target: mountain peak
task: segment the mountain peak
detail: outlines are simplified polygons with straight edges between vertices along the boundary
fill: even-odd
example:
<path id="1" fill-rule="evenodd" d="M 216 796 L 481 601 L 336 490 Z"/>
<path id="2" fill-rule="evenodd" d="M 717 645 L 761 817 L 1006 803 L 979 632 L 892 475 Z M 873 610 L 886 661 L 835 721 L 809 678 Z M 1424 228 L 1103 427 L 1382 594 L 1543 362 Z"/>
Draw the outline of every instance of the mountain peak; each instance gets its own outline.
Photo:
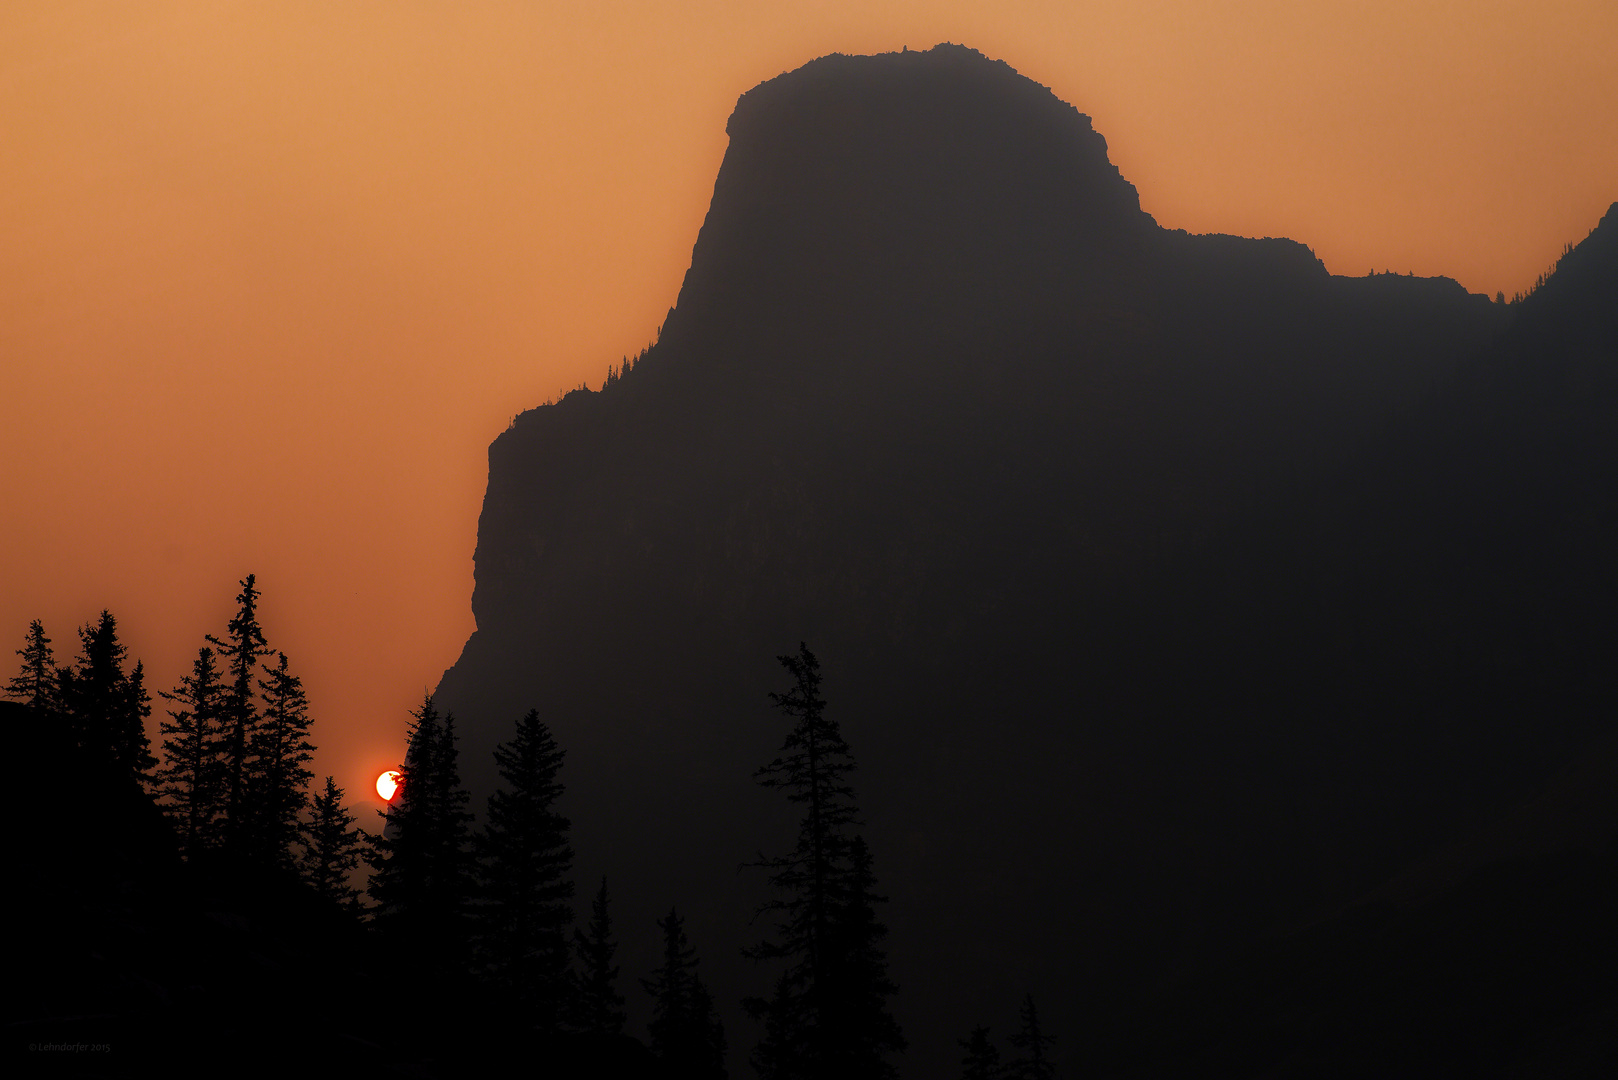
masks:
<path id="1" fill-rule="evenodd" d="M 828 55 L 768 81 L 742 95 L 728 124 L 730 143 L 669 332 L 717 303 L 735 311 L 770 310 L 778 328 L 783 301 L 820 310 L 841 302 L 905 304 L 908 298 L 958 291 L 962 282 L 1037 275 L 1061 279 L 1154 228 L 1135 191 L 1108 159 L 1106 143 L 1085 115 L 1004 63 L 947 43 L 926 51 L 863 56 Z"/>
<path id="2" fill-rule="evenodd" d="M 735 152 L 784 152 L 803 178 L 827 180 L 852 168 L 865 175 L 875 174 L 884 162 L 909 163 L 919 189 L 937 184 L 938 171 L 914 175 L 922 165 L 962 172 L 980 184 L 991 179 L 1001 182 L 1007 199 L 1025 195 L 1029 182 L 1065 181 L 1070 199 L 1093 202 L 1095 212 L 1125 219 L 1143 219 L 1136 191 L 1108 159 L 1106 143 L 1088 117 L 1009 65 L 964 46 L 942 43 L 929 50 L 862 56 L 828 54 L 743 93 L 727 126 Z M 983 200 L 995 198 L 996 190 L 979 186 L 973 193 Z"/>

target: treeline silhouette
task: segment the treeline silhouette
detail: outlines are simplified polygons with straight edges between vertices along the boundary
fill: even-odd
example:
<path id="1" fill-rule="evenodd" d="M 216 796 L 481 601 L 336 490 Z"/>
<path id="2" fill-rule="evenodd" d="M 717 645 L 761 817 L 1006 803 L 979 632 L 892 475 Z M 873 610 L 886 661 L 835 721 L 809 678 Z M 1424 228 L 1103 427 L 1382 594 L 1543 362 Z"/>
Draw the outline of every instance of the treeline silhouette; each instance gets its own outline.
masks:
<path id="1" fill-rule="evenodd" d="M 223 635 L 207 634 L 191 668 L 163 699 L 161 758 L 152 754 L 145 723 L 153 710 L 140 662 L 131 667 L 110 611 L 80 630 L 81 655 L 60 666 L 40 621 L 29 625 L 18 672 L 5 686 L 12 729 L 36 731 L 47 754 L 41 776 L 73 776 L 88 804 L 144 823 L 138 842 L 121 837 L 130 875 L 62 874 L 61 847 L 23 846 L 44 907 L 76 891 L 145 894 L 160 907 L 189 892 L 209 911 L 203 918 L 239 924 L 254 951 L 301 943 L 332 965 L 334 956 L 388 987 L 387 1053 L 421 1056 L 432 1070 L 519 1053 L 556 1075 L 622 1074 L 720 1080 L 728 1076 L 730 1042 L 677 904 L 655 923 L 663 943 L 661 964 L 636 980 L 651 1004 L 644 1041 L 628 1034 L 608 880 L 601 879 L 584 920 L 575 919 L 570 822 L 559 810 L 565 754 L 537 710 L 529 709 L 494 755 L 501 781 L 478 824 L 462 781 L 455 718 L 426 697 L 410 719 L 397 789 L 375 834 L 362 830 L 331 775 L 313 792 L 310 702 L 286 654 L 270 647 L 258 616 L 260 592 L 248 574 Z M 756 770 L 757 783 L 782 794 L 801 816 L 796 839 L 781 855 L 757 855 L 742 868 L 763 871 L 772 895 L 758 910 L 774 928 L 746 952 L 774 982 L 742 1004 L 763 1030 L 748 1059 L 763 1080 L 896 1077 L 895 1059 L 907 1045 L 890 1006 L 899 989 L 888 975 L 874 861 L 850 779 L 856 760 L 821 695 L 819 661 L 802 643 L 795 654 L 779 657 L 791 683 L 769 699 L 790 725 L 778 756 Z M 131 1010 L 118 1004 L 88 1020 L 67 1005 L 105 997 L 93 974 L 80 971 L 47 993 L 21 979 L 7 1020 L 33 1035 L 64 1024 L 119 1028 L 127 1050 L 132 1026 L 151 1023 L 151 1001 Z M 1053 1076 L 1048 1046 L 1031 996 L 1023 1004 L 1012 1058 L 1003 1064 L 983 1025 L 963 1041 L 962 1076 L 1036 1080 Z M 254 1020 L 210 1028 L 220 1047 L 267 1026 L 294 1048 L 335 1017 L 311 1018 L 287 1001 L 258 1003 Z M 115 938 L 151 936 L 118 902 L 101 899 L 80 907 L 68 922 L 121 922 L 97 931 Z M 96 825 L 54 823 L 47 814 L 32 832 L 76 843 Z M 183 931 L 155 944 L 182 954 L 216 948 Z M 232 992 L 202 977 L 201 991 L 228 1002 Z"/>
<path id="2" fill-rule="evenodd" d="M 634 357 L 624 356 L 619 364 L 609 364 L 599 392 L 604 392 L 611 389 L 618 384 L 635 369 L 636 365 L 645 359 L 653 347 L 649 346 Z M 557 399 L 546 399 L 543 405 L 553 405 L 555 401 L 574 393 L 592 394 L 588 382 L 581 382 L 578 387 L 558 395 Z M 661 337 L 662 326 L 658 326 L 656 336 Z M 515 415 L 508 427 L 515 425 L 517 419 Z"/>

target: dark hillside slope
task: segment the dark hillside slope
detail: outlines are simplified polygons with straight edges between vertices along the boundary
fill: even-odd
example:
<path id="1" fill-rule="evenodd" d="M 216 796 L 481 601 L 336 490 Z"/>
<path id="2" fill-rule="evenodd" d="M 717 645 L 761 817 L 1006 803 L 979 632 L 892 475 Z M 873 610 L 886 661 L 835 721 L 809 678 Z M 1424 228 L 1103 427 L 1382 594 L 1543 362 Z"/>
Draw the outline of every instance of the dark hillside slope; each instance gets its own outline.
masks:
<path id="1" fill-rule="evenodd" d="M 1336 279 L 1299 243 L 1165 232 L 1143 213 L 1086 117 L 1002 64 L 954 46 L 923 53 L 824 58 L 744 94 L 692 265 L 659 342 L 624 380 L 524 414 L 494 444 L 477 554 L 476 631 L 438 692 L 461 721 L 474 791 L 491 787 L 490 751 L 529 706 L 539 706 L 569 755 L 564 777 L 582 881 L 606 870 L 622 900 L 626 971 L 650 970 L 653 919 L 677 899 L 720 1002 L 761 990 L 762 975 L 737 958 L 764 886 L 736 864 L 788 842 L 790 813 L 749 779 L 784 734 L 764 695 L 782 686 L 776 656 L 807 640 L 824 664 L 826 694 L 862 766 L 856 778 L 887 911 L 912 1067 L 954 1062 L 954 1039 L 1035 989 L 1052 1018 L 1076 1016 L 1086 995 L 1322 898 L 1313 866 L 1300 884 L 1290 800 L 1330 763 L 1263 752 L 1250 733 L 1310 726 L 1285 693 L 1247 709 L 1230 690 L 1270 676 L 1264 657 L 1195 612 L 1221 595 L 1203 588 L 1185 613 L 1176 591 L 1281 491 L 1346 468 L 1512 320 L 1511 312 L 1442 279 Z M 1354 791 L 1335 788 L 1342 833 L 1316 839 L 1326 851 L 1382 847 L 1388 821 L 1360 819 Z M 1244 574 L 1241 561 L 1212 570 L 1221 581 Z"/>
<path id="2" fill-rule="evenodd" d="M 1225 962 L 1133 998 L 1114 999 L 1089 1018 L 1084 1031 L 1086 1076 L 1352 1077 L 1390 1074 L 1432 1077 L 1606 1077 L 1618 1070 L 1618 930 L 1611 917 L 1618 882 L 1618 730 L 1609 730 L 1536 794 L 1489 824 L 1355 901 L 1247 945 Z"/>
<path id="3" fill-rule="evenodd" d="M 1255 749 L 1296 770 L 1303 781 L 1293 803 L 1302 866 L 1315 866 L 1324 881 L 1367 887 L 1410 854 L 1455 833 L 1482 812 L 1532 790 L 1538 778 L 1611 728 L 1618 599 L 1618 445 L 1618 214 L 1610 210 L 1590 236 L 1565 256 L 1549 280 L 1518 306 L 1513 324 L 1458 372 L 1442 392 L 1402 419 L 1364 460 L 1269 502 L 1165 584 L 1182 613 L 1175 652 L 1190 659 L 1210 633 L 1235 641 L 1192 669 L 1209 695 L 1233 713 L 1274 717 L 1273 724 L 1244 725 Z M 1307 839 L 1322 832 L 1344 840 L 1335 851 Z M 1231 739 L 1223 733 L 1211 740 L 1228 753 Z"/>

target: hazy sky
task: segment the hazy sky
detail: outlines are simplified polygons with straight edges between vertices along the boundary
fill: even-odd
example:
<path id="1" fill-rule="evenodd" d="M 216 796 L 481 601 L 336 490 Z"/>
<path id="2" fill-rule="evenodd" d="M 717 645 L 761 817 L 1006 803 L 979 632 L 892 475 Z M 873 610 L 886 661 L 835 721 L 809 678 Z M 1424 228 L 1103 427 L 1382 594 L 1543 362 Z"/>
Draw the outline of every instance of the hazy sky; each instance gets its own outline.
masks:
<path id="1" fill-rule="evenodd" d="M 222 633 L 243 575 L 258 574 L 265 629 L 309 686 L 321 754 L 315 765 L 357 796 L 398 753 L 408 709 L 438 680 L 471 630 L 472 559 L 489 443 L 514 416 L 648 345 L 677 293 L 725 148 L 724 122 L 742 91 L 827 52 L 870 53 L 956 41 L 1003 60 L 1089 114 L 1147 209 L 1166 227 L 1292 237 L 1311 246 L 1335 274 L 1388 269 L 1454 277 L 1477 292 L 1523 290 L 1618 197 L 1618 12 L 1614 0 L 972 0 L 601 0 L 595 3 L 230 0 L 96 2 L 5 0 L 0 15 L 0 644 L 8 679 L 30 619 L 42 619 L 63 661 L 77 652 L 76 628 L 110 607 L 156 688 L 172 688 L 207 632 Z"/>

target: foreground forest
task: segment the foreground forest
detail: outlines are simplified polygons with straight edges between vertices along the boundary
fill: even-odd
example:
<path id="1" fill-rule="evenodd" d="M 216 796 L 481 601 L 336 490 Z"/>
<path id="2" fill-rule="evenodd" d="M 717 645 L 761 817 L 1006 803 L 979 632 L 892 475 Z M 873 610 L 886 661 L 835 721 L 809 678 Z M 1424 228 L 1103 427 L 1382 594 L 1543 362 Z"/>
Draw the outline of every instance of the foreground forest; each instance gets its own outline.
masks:
<path id="1" fill-rule="evenodd" d="M 409 1073 L 456 1076 L 472 1060 L 494 1062 L 518 1051 L 553 1075 L 728 1076 L 728 1041 L 677 905 L 656 922 L 663 962 L 642 977 L 621 980 L 608 880 L 600 879 L 585 917 L 575 918 L 570 823 L 559 811 L 565 753 L 533 709 L 494 754 L 502 782 L 477 828 L 461 778 L 455 720 L 427 697 L 410 718 L 404 756 L 380 831 L 359 828 L 332 776 L 312 792 L 310 706 L 285 654 L 271 650 L 256 615 L 260 594 L 249 574 L 223 636 L 208 635 L 191 671 L 164 700 L 161 755 L 154 757 L 145 728 L 153 709 L 140 662 L 130 668 L 111 612 L 80 629 L 80 656 L 60 666 L 41 623 L 29 627 L 5 717 L 35 768 L 29 794 L 74 791 L 76 812 L 37 817 L 19 852 L 29 885 L 29 937 L 8 1004 L 8 1033 L 27 1042 L 30 1065 L 53 1063 L 86 1075 L 122 1075 L 172 1059 L 202 1066 L 247 1044 L 273 1043 L 288 1066 L 305 1054 L 379 1057 Z M 759 1076 L 890 1076 L 906 1041 L 893 1017 L 875 873 L 852 788 L 853 756 L 820 695 L 819 661 L 805 646 L 782 658 L 788 689 L 769 695 L 789 726 L 779 756 L 757 769 L 756 780 L 802 811 L 797 840 L 781 854 L 745 860 L 775 891 L 758 913 L 774 925 L 748 951 L 768 980 L 744 1005 L 764 1033 L 748 1056 Z M 1032 998 L 1025 998 L 1006 1062 L 981 1025 L 963 1039 L 965 1077 L 1043 1078 L 1052 1075 L 1051 1046 Z M 651 1003 L 643 1038 L 628 1034 L 622 981 L 635 983 Z M 387 1003 L 354 1011 L 342 1000 L 366 987 Z"/>
<path id="2" fill-rule="evenodd" d="M 503 783 L 476 827 L 460 779 L 455 721 L 427 698 L 411 717 L 398 787 L 378 832 L 358 828 L 331 777 L 311 792 L 309 710 L 283 653 L 269 665 L 250 575 L 225 635 L 200 648 L 196 667 L 165 700 L 162 757 L 151 755 L 141 722 L 151 709 L 138 662 L 129 670 L 109 612 L 80 630 L 81 656 L 58 667 L 41 625 L 32 625 L 0 709 L 26 769 L 11 787 L 24 906 L 8 985 L 6 1049 L 31 1070 L 100 1077 L 215 1068 L 247 1049 L 271 1068 L 362 1066 L 428 1078 L 505 1065 L 514 1055 L 555 1076 L 727 1077 L 742 1053 L 759 1077 L 894 1077 L 908 1043 L 890 1008 L 900 989 L 889 976 L 874 864 L 853 789 L 854 756 L 820 694 L 819 662 L 807 648 L 780 658 L 786 690 L 769 695 L 787 732 L 779 754 L 754 774 L 802 814 L 794 844 L 744 862 L 774 887 L 748 955 L 776 976 L 745 1004 L 757 1044 L 735 1048 L 705 983 L 678 904 L 655 923 L 663 961 L 641 977 L 621 976 L 608 880 L 576 896 L 569 820 L 559 812 L 565 756 L 536 710 L 523 715 L 495 756 Z M 1415 1068 L 1426 1076 L 1605 1075 L 1618 1021 L 1618 851 L 1527 853 L 1500 861 L 1497 837 L 1482 867 L 1454 860 L 1201 970 L 1182 972 L 1148 993 L 1118 992 L 1053 1036 L 1029 994 L 1003 1040 L 978 1023 L 956 1045 L 961 1080 L 1255 1073 L 1343 1077 Z M 1530 835 L 1593 804 L 1611 819 L 1618 740 L 1524 809 Z M 631 1033 L 624 991 L 648 1002 L 649 1023 Z M 214 647 L 250 679 L 222 678 Z"/>

